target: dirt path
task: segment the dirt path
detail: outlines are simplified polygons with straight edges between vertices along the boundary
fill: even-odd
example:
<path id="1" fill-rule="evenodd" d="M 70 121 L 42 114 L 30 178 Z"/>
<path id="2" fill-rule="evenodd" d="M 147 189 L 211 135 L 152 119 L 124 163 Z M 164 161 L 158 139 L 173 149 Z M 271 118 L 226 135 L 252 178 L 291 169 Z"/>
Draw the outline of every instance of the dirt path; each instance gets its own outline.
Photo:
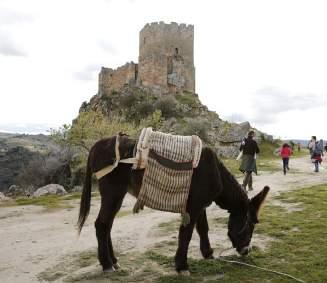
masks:
<path id="1" fill-rule="evenodd" d="M 91 212 L 81 235 L 78 239 L 74 225 L 76 221 L 78 212 L 78 201 L 74 201 L 74 208 L 58 210 L 54 212 L 46 212 L 43 208 L 35 206 L 0 207 L 0 282 L 39 282 L 38 274 L 50 267 L 57 265 L 67 256 L 96 248 L 97 243 L 93 224 L 99 207 L 99 198 L 93 198 Z M 126 197 L 122 210 L 129 213 L 123 217 L 116 218 L 112 234 L 115 248 L 119 253 L 127 253 L 133 251 L 143 252 L 158 242 L 165 240 L 171 240 L 171 233 L 169 236 L 155 232 L 160 223 L 171 221 L 175 219 L 179 219 L 179 215 L 155 211 L 148 209 L 137 215 L 129 214 L 135 201 L 130 197 Z M 327 183 L 327 170 L 323 167 L 319 173 L 313 173 L 313 167 L 308 158 L 291 159 L 290 166 L 292 170 L 285 176 L 281 172 L 269 173 L 261 173 L 254 177 L 254 191 L 249 194 L 254 195 L 266 185 L 271 187 L 270 197 L 282 191 L 315 185 Z M 231 246 L 226 234 L 226 228 L 220 229 L 212 228 L 210 235 L 212 242 L 220 242 L 221 246 Z M 212 217 L 226 217 L 227 213 L 212 205 L 207 213 Z M 198 251 L 198 238 L 195 232 L 190 247 L 192 257 L 196 247 Z M 257 245 L 266 240 L 256 236 L 253 240 Z"/>

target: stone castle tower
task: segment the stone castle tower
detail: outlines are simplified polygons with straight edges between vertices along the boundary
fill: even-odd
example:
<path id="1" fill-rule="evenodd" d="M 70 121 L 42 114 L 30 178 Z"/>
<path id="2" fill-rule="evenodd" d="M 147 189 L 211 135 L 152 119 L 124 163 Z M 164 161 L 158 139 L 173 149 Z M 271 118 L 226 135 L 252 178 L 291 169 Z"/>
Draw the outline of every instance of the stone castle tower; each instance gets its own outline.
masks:
<path id="1" fill-rule="evenodd" d="M 135 85 L 148 88 L 158 93 L 176 93 L 184 91 L 195 93 L 195 78 L 194 55 L 194 29 L 193 25 L 178 24 L 176 23 L 166 24 L 161 22 L 148 24 L 141 30 L 139 40 L 139 64 L 128 63 L 114 70 L 109 68 L 102 67 L 99 77 L 99 93 L 109 95 L 113 91 L 118 91 L 125 85 Z"/>

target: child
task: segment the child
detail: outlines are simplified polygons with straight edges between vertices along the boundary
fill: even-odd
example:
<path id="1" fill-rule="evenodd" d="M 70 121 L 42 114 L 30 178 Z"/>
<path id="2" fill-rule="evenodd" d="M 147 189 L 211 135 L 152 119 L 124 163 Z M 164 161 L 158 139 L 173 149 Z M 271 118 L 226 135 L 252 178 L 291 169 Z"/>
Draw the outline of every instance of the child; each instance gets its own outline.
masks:
<path id="1" fill-rule="evenodd" d="M 292 153 L 290 146 L 286 143 L 285 142 L 280 150 L 280 156 L 282 157 L 283 163 L 283 170 L 285 176 L 286 174 L 286 170 L 289 170 L 289 158 Z"/>

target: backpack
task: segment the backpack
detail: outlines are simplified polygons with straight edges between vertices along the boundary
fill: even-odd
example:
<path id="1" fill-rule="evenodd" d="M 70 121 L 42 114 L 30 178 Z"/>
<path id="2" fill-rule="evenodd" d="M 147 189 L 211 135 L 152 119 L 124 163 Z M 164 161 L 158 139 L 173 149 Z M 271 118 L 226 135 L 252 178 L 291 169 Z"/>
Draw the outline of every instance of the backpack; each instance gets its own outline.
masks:
<path id="1" fill-rule="evenodd" d="M 313 155 L 321 155 L 323 152 L 323 143 L 321 142 L 316 142 L 315 147 L 313 153 Z"/>

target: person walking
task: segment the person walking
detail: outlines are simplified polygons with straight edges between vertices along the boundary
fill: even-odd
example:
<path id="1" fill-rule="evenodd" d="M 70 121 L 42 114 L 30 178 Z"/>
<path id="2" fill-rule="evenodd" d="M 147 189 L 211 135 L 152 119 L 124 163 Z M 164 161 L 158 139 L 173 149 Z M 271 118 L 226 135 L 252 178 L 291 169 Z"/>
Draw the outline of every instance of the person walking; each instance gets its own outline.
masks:
<path id="1" fill-rule="evenodd" d="M 315 148 L 316 142 L 316 136 L 312 136 L 310 141 L 308 145 L 308 147 L 311 157 L 312 157 L 313 152 Z"/>
<path id="2" fill-rule="evenodd" d="M 249 191 L 253 190 L 253 185 L 252 172 L 256 172 L 254 173 L 257 174 L 256 160 L 256 156 L 260 151 L 256 141 L 254 140 L 255 134 L 255 132 L 251 130 L 248 134 L 248 137 L 243 140 L 241 144 L 239 149 L 243 152 L 242 157 L 241 164 L 239 170 L 245 175 L 243 180 L 242 187 L 246 192 L 247 185 Z"/>
<path id="3" fill-rule="evenodd" d="M 292 150 L 288 144 L 286 143 L 285 142 L 280 150 L 280 156 L 282 157 L 283 165 L 283 170 L 285 176 L 286 174 L 286 173 L 289 169 L 289 160 L 291 153 L 292 155 Z"/>
<path id="4" fill-rule="evenodd" d="M 323 151 L 323 140 L 321 139 L 320 141 L 315 143 L 314 149 L 311 156 L 312 162 L 314 163 L 315 167 L 314 172 L 319 172 L 319 165 L 320 165 L 322 161 Z"/>

